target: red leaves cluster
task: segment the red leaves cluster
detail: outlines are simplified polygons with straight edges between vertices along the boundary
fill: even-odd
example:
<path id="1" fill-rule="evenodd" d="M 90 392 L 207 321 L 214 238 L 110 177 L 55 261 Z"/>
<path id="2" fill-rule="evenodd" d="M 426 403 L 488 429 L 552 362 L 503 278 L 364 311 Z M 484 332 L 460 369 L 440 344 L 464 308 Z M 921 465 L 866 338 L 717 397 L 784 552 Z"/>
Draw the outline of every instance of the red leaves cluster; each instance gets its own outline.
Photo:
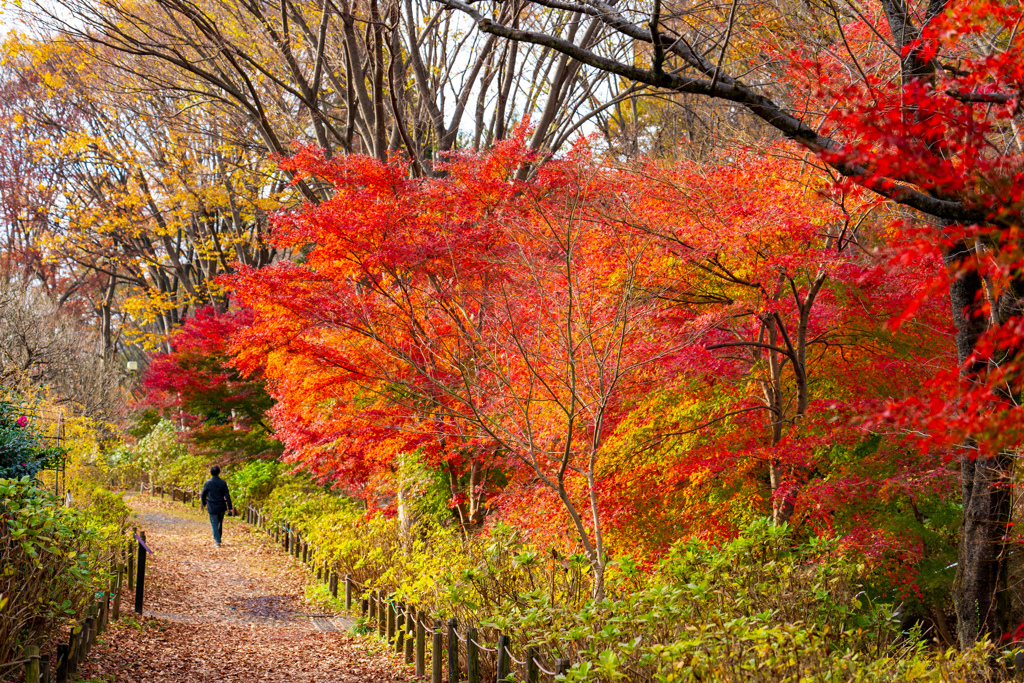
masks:
<path id="1" fill-rule="evenodd" d="M 444 179 L 412 179 L 401 164 L 356 157 L 326 159 L 309 149 L 288 162 L 290 170 L 329 180 L 338 191 L 331 201 L 280 216 L 275 238 L 304 258 L 258 271 L 243 271 L 228 284 L 256 317 L 234 345 L 242 368 L 265 367 L 277 401 L 273 419 L 293 461 L 364 496 L 396 469 L 399 455 L 418 450 L 428 463 L 461 469 L 468 459 L 484 460 L 509 474 L 508 488 L 494 502 L 524 527 L 555 532 L 564 513 L 556 496 L 534 491 L 544 476 L 556 477 L 565 456 L 568 497 L 580 502 L 592 493 L 601 519 L 619 548 L 649 552 L 684 534 L 726 536 L 751 516 L 788 502 L 824 533 L 846 533 L 876 514 L 850 515 L 865 493 L 893 496 L 906 482 L 949 482 L 941 457 L 910 458 L 895 439 L 857 459 L 846 455 L 869 435 L 863 418 L 912 395 L 938 363 L 951 363 L 950 327 L 941 300 L 914 296 L 943 270 L 939 257 L 903 259 L 884 231 L 889 226 L 861 193 L 837 189 L 801 164 L 740 154 L 715 169 L 686 163 L 615 166 L 593 159 L 585 146 L 536 168 L 520 137 L 485 154 L 464 154 L 449 161 Z M 779 408 L 766 404 L 765 381 L 777 383 Z M 886 321 L 912 307 L 907 323 L 894 332 Z M 782 474 L 774 488 L 763 485 L 769 466 Z M 767 373 L 769 353 L 780 368 L 774 380 Z M 807 408 L 796 410 L 799 392 L 806 392 Z"/>
<path id="2" fill-rule="evenodd" d="M 170 338 L 171 351 L 153 356 L 143 379 L 145 394 L 142 405 L 155 409 L 188 426 L 192 440 L 206 448 L 215 448 L 222 454 L 240 447 L 248 451 L 247 456 L 257 455 L 266 448 L 275 449 L 266 436 L 265 414 L 273 403 L 266 391 L 260 366 L 250 366 L 244 373 L 231 366 L 230 344 L 239 331 L 249 328 L 253 320 L 252 313 L 244 309 L 221 313 L 211 306 L 197 310 Z"/>

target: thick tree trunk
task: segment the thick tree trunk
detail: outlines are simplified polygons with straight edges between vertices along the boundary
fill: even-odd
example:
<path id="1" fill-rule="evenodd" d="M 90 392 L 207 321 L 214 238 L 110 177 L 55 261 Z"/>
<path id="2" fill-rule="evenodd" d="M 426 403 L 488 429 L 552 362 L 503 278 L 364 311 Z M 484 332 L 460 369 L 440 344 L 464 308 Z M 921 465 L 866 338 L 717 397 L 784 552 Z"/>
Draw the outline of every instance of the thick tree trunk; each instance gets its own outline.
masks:
<path id="1" fill-rule="evenodd" d="M 987 634 L 996 638 L 1006 630 L 1008 613 L 1004 606 L 1006 573 L 1005 556 L 1005 537 L 1011 512 L 1010 481 L 1012 460 L 1004 456 L 989 457 L 980 455 L 966 443 L 960 459 L 963 508 L 963 523 L 953 595 L 958 622 L 957 633 L 961 647 L 968 648 Z M 965 378 L 972 378 L 981 368 L 966 365 L 978 339 L 987 329 L 989 321 L 981 312 L 984 284 L 979 274 L 970 269 L 956 277 L 950 287 L 950 297 L 956 333 L 957 355 Z M 970 255 L 970 246 L 959 242 L 947 252 L 945 258 L 947 267 L 958 270 Z"/>
<path id="2" fill-rule="evenodd" d="M 957 632 L 961 647 L 968 648 L 986 634 L 996 638 L 1007 629 L 1008 609 L 1006 590 L 1005 536 L 1010 518 L 1011 502 L 1009 482 L 1010 462 L 1008 458 L 975 457 L 970 450 L 960 458 L 964 512 L 957 571 L 953 592 L 958 621 Z"/>

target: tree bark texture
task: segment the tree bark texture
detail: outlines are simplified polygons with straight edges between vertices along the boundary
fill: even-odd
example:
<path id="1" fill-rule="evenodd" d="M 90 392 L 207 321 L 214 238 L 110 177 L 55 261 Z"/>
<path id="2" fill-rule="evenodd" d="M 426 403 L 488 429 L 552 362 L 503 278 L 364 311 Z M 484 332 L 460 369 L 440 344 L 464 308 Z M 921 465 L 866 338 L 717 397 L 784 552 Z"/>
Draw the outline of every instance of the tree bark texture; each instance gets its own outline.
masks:
<path id="1" fill-rule="evenodd" d="M 997 637 L 1006 630 L 1008 615 L 1006 600 L 1006 532 L 1011 513 L 1010 479 L 1012 472 L 1012 460 L 1006 455 L 981 455 L 969 444 L 965 444 L 960 459 L 963 508 L 963 525 L 959 549 L 959 559 L 953 590 L 953 599 L 957 616 L 957 634 L 961 647 L 968 648 L 985 635 Z M 957 356 L 962 368 L 961 375 L 970 380 L 980 368 L 966 364 L 973 352 L 977 341 L 988 327 L 988 321 L 980 309 L 984 286 L 981 276 L 975 270 L 965 270 L 950 284 L 950 297 L 956 333 Z M 945 256 L 946 265 L 956 271 L 971 255 L 971 248 L 961 241 L 949 249 Z"/>

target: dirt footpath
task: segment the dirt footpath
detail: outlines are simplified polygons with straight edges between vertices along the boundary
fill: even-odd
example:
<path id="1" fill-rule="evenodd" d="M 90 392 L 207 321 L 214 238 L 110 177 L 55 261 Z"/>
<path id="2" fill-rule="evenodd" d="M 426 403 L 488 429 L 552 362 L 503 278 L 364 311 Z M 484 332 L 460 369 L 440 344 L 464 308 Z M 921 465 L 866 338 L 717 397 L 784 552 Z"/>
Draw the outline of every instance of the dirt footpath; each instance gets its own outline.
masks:
<path id="1" fill-rule="evenodd" d="M 236 518 L 225 518 L 222 548 L 215 548 L 206 515 L 184 505 L 143 496 L 130 499 L 153 554 L 147 558 L 146 594 L 141 618 L 132 611 L 133 597 L 125 593 L 121 618 L 101 638 L 102 642 L 79 670 L 79 676 L 86 681 L 251 683 L 284 681 L 318 683 L 377 681 L 385 683 L 413 680 L 413 674 L 377 640 L 348 634 L 352 619 L 311 605 L 303 596 L 310 577 L 305 568 L 266 537 Z"/>

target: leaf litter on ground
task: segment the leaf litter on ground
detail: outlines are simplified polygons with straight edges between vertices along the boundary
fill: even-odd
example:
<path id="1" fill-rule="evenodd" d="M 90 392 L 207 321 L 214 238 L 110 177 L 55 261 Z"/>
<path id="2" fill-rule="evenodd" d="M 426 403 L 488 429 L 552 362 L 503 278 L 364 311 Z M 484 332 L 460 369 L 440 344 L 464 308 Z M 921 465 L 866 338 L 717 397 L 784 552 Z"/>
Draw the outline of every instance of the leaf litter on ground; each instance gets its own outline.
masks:
<path id="1" fill-rule="evenodd" d="M 413 680 L 412 672 L 380 640 L 346 632 L 353 620 L 343 615 L 325 612 L 323 605 L 309 605 L 302 595 L 313 577 L 300 563 L 280 549 L 271 539 L 235 518 L 225 518 L 222 548 L 214 547 L 207 518 L 196 509 L 146 496 L 134 496 L 130 501 L 154 554 L 147 558 L 143 615 L 132 612 L 132 595 L 123 595 L 121 621 L 113 622 L 78 673 L 83 680 L 182 683 L 189 682 L 258 683 L 293 682 L 314 683 L 395 682 Z M 339 631 L 320 631 L 310 617 L 328 618 Z"/>

